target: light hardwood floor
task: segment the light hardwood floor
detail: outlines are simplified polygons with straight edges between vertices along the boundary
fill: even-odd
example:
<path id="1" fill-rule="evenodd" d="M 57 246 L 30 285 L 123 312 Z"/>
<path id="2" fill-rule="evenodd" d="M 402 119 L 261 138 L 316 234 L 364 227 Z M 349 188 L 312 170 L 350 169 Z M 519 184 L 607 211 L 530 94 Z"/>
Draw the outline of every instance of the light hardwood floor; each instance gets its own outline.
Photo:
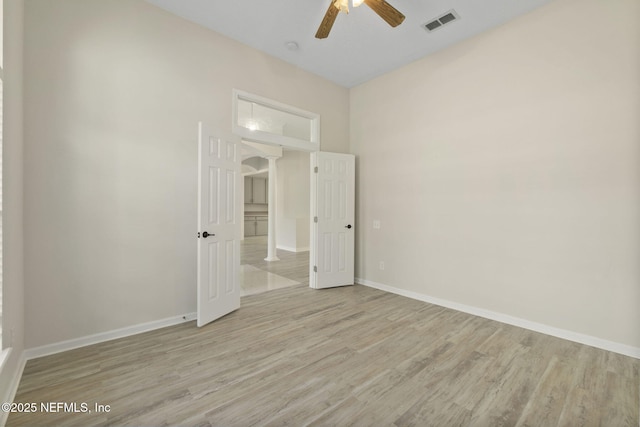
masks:
<path id="1" fill-rule="evenodd" d="M 15 402 L 83 402 L 110 405 L 110 413 L 61 413 L 9 414 L 8 426 L 171 425 L 224 426 L 272 425 L 365 426 L 639 426 L 639 360 L 361 286 L 316 291 L 301 285 L 245 297 L 239 310 L 201 329 L 192 322 L 28 361 Z"/>

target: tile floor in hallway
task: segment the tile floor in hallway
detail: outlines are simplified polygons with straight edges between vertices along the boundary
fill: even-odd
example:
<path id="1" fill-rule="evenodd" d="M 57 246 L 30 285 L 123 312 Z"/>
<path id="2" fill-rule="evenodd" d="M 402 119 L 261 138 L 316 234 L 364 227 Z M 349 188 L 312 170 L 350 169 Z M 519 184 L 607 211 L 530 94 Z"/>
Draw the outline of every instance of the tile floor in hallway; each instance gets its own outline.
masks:
<path id="1" fill-rule="evenodd" d="M 271 290 L 300 285 L 309 286 L 309 252 L 293 252 L 278 250 L 277 254 L 280 260 L 273 262 L 263 261 L 267 253 L 267 236 L 246 237 L 242 242 L 241 249 L 241 265 L 240 272 L 241 296 L 251 295 Z"/>

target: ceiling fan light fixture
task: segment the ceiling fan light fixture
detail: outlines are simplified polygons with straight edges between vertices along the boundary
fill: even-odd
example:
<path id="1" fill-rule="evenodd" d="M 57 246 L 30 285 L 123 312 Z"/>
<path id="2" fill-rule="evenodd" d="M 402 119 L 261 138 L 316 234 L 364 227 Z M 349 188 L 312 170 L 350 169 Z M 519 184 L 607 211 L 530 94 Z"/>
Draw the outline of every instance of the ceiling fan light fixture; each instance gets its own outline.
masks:
<path id="1" fill-rule="evenodd" d="M 364 3 L 376 13 L 381 18 L 393 28 L 399 25 L 404 21 L 405 16 L 391 5 L 384 0 L 351 0 L 352 7 L 356 7 Z M 349 13 L 349 0 L 330 0 L 329 6 L 317 31 L 315 37 L 319 39 L 327 38 L 336 19 L 337 15 L 341 12 Z"/>
<path id="2" fill-rule="evenodd" d="M 349 13 L 349 0 L 337 0 L 334 2 L 334 6 L 341 12 Z"/>

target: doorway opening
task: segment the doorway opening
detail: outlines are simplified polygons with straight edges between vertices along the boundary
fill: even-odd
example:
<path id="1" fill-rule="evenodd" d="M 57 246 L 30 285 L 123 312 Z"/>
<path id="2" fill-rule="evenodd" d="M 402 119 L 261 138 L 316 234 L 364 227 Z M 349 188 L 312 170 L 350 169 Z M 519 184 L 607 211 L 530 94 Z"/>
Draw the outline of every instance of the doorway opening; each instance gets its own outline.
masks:
<path id="1" fill-rule="evenodd" d="M 267 261 L 276 264 L 279 260 L 277 253 L 278 246 L 286 251 L 288 246 L 293 247 L 293 252 L 301 251 L 297 236 L 302 236 L 307 241 L 301 246 L 308 249 L 308 285 L 316 289 L 353 284 L 354 262 L 354 227 L 355 159 L 353 155 L 320 152 L 320 118 L 318 114 L 245 92 L 233 89 L 233 133 L 240 137 L 248 151 L 255 150 L 262 157 L 269 159 L 268 171 L 269 175 L 269 202 L 278 205 L 274 210 L 272 206 L 267 210 L 268 216 Z M 275 184 L 278 175 L 282 175 L 281 166 L 286 159 L 282 153 L 295 153 L 305 159 L 300 178 L 287 177 L 279 179 L 292 187 L 288 189 L 295 193 L 296 189 L 307 189 L 307 193 L 302 197 L 304 214 L 284 215 L 291 205 L 291 200 L 301 202 L 294 197 L 278 202 L 274 198 L 282 199 L 284 193 L 282 183 Z M 252 227 L 251 220 L 255 221 L 257 231 L 260 218 L 256 216 L 240 223 Z M 285 238 L 290 240 L 286 243 L 282 242 Z M 294 238 L 289 235 L 292 229 Z"/>
<path id="2" fill-rule="evenodd" d="M 277 161 L 276 206 L 276 242 L 278 261 L 271 262 L 264 260 L 268 250 L 268 237 L 267 216 L 269 209 L 273 209 L 264 193 L 268 186 L 268 162 L 263 158 L 255 156 L 244 159 L 242 166 L 244 182 L 244 207 L 243 238 L 241 245 L 240 287 L 242 296 L 293 286 L 309 286 L 310 194 L 310 156 L 308 152 L 288 148 Z"/>
<path id="3" fill-rule="evenodd" d="M 295 189 L 309 189 L 305 204 L 305 215 L 301 218 L 293 217 L 294 252 L 307 252 L 299 259 L 306 259 L 309 287 L 317 289 L 354 285 L 354 233 L 355 155 L 319 152 L 319 115 L 255 96 L 234 90 L 233 115 L 233 132 L 236 136 L 229 139 L 214 136 L 201 121 L 198 126 L 198 177 L 197 325 L 202 326 L 240 307 L 241 283 L 240 270 L 244 220 L 243 198 L 244 186 L 241 170 L 242 150 L 255 151 L 268 160 L 268 231 L 268 253 L 265 262 L 281 262 L 277 256 L 277 207 L 277 160 L 283 157 L 283 150 L 301 151 L 298 158 L 308 160 L 304 166 L 298 167 L 302 177 L 308 177 L 307 185 L 302 185 L 302 179 L 280 179 Z M 298 247 L 298 235 L 308 238 L 308 251 Z M 295 135 L 285 134 L 291 123 L 296 130 Z M 255 116 L 255 110 L 262 110 L 260 118 Z M 283 207 L 291 204 L 282 202 Z"/>
<path id="4" fill-rule="evenodd" d="M 320 118 L 318 114 L 246 92 L 233 89 L 233 133 L 241 137 L 243 144 L 243 154 L 242 171 L 244 183 L 244 203 L 242 227 L 240 282 L 241 296 L 289 286 L 309 285 L 310 235 L 310 152 L 319 151 L 320 129 Z"/>

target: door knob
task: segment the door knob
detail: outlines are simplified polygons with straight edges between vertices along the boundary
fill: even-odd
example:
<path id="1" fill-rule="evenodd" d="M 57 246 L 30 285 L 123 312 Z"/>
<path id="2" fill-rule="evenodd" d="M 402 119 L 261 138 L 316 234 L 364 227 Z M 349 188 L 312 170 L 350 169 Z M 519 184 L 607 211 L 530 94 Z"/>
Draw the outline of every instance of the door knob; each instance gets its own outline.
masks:
<path id="1" fill-rule="evenodd" d="M 206 231 L 202 233 L 202 237 L 205 238 L 209 237 L 210 236 L 215 236 L 215 234 L 211 233 L 209 233 Z"/>
<path id="2" fill-rule="evenodd" d="M 352 225 L 350 224 L 346 226 L 345 227 L 345 228 L 350 229 L 352 228 Z"/>

